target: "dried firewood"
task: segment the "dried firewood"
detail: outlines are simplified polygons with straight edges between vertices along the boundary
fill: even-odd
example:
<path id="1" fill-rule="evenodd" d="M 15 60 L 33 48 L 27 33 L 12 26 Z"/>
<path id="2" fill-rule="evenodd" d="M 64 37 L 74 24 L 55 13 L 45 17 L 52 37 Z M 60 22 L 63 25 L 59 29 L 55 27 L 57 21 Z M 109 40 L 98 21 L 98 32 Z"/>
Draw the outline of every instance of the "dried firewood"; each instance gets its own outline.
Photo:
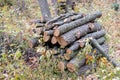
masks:
<path id="1" fill-rule="evenodd" d="M 45 29 L 44 27 L 41 27 L 33 29 L 33 32 L 36 34 L 40 35 L 44 33 Z"/>
<path id="2" fill-rule="evenodd" d="M 32 38 L 34 39 L 30 39 L 28 42 L 28 44 L 30 48 L 34 48 L 34 47 L 38 46 L 39 42 L 38 43 L 38 39 Z"/>
<path id="3" fill-rule="evenodd" d="M 58 43 L 62 46 L 66 46 L 70 44 L 81 37 L 86 35 L 87 34 L 91 32 L 95 32 L 96 31 L 101 30 L 102 27 L 101 26 L 99 23 L 90 23 L 86 24 L 71 30 L 68 32 L 62 35 L 58 38 Z"/>
<path id="4" fill-rule="evenodd" d="M 52 45 L 53 44 L 55 44 L 59 41 L 57 41 L 57 37 L 53 36 L 51 40 Z"/>
<path id="5" fill-rule="evenodd" d="M 40 27 L 44 27 L 46 25 L 43 23 L 37 23 L 35 24 L 36 28 Z"/>
<path id="6" fill-rule="evenodd" d="M 77 70 L 77 69 L 82 67 L 82 66 L 86 64 L 87 57 L 86 59 L 85 54 L 81 54 L 79 53 L 67 63 L 67 67 L 70 72 L 73 72 Z M 92 55 L 96 55 L 100 53 L 99 50 L 98 50 L 95 48 L 93 48 L 92 52 L 89 54 L 88 55 L 92 57 Z M 105 45 L 107 44 L 103 44 L 101 45 L 104 49 L 103 48 L 104 52 L 108 52 L 108 49 Z M 95 67 L 97 64 L 94 64 Z M 95 52 L 95 50 L 96 50 L 96 51 Z"/>
<path id="7" fill-rule="evenodd" d="M 102 13 L 101 12 L 97 12 L 93 14 L 87 15 L 84 17 L 80 19 L 78 19 L 67 24 L 62 25 L 57 28 L 54 33 L 54 36 L 59 36 L 64 33 L 71 30 L 72 29 L 73 29 L 79 26 L 94 20 L 97 18 L 101 17 Z"/>
<path id="8" fill-rule="evenodd" d="M 104 47 L 99 46 L 101 45 L 95 40 L 97 39 L 91 39 L 91 43 L 97 48 L 95 49 L 98 49 L 101 54 L 106 57 L 108 61 L 110 61 L 113 65 L 114 67 L 118 67 L 119 66 L 120 67 L 119 63 L 118 65 L 114 60 L 111 60 L 113 59 L 109 57 L 111 56 L 107 55 L 109 54 L 105 52 L 103 48 Z"/>
<path id="9" fill-rule="evenodd" d="M 81 48 L 84 47 L 85 43 L 85 41 L 83 40 L 90 38 L 91 37 L 96 39 L 99 38 L 103 37 L 105 35 L 105 31 L 104 30 L 100 30 L 102 31 L 98 31 L 93 33 L 88 34 L 84 37 L 75 42 L 68 48 L 66 52 L 69 54 L 73 51 L 74 51 L 80 48 L 81 46 Z M 104 39 L 100 39 L 99 41 L 98 39 L 99 43 L 101 43 L 105 41 Z M 101 41 L 100 42 L 100 40 L 101 40 Z"/>
<path id="10" fill-rule="evenodd" d="M 47 29 L 50 29 L 54 27 L 52 24 L 58 21 L 62 20 L 71 16 L 76 15 L 76 13 L 65 13 L 67 14 L 63 14 L 57 17 L 56 17 L 53 19 L 47 22 L 45 26 L 46 26 Z"/>
<path id="11" fill-rule="evenodd" d="M 45 43 L 46 42 L 50 41 L 51 37 L 52 34 L 53 36 L 53 30 L 48 30 L 50 31 L 44 31 L 43 39 Z"/>
<path id="12" fill-rule="evenodd" d="M 83 14 L 77 14 L 79 15 L 74 15 L 67 18 L 63 20 L 59 21 L 55 23 L 53 23 L 53 26 L 58 26 L 62 25 L 66 23 L 68 23 L 75 20 L 79 19 L 83 17 Z"/>
<path id="13" fill-rule="evenodd" d="M 62 61 L 58 62 L 58 66 L 57 64 L 59 70 L 62 72 L 64 72 L 65 68 L 66 70 L 67 61 Z"/>

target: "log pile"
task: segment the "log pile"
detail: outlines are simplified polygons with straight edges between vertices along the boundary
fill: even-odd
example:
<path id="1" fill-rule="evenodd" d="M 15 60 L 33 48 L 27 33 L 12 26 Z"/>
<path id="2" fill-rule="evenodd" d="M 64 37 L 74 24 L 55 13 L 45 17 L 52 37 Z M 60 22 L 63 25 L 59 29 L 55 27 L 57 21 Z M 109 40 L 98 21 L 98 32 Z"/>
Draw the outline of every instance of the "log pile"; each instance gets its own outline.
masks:
<path id="1" fill-rule="evenodd" d="M 59 16 L 54 18 L 43 24 L 43 23 L 38 22 L 35 30 L 34 28 L 34 32 L 39 33 L 37 34 L 42 35 L 44 43 L 47 44 L 51 44 L 48 46 L 53 46 L 53 55 L 58 58 L 58 56 L 64 58 L 64 61 L 63 59 L 59 62 L 58 63 L 58 68 L 62 71 L 64 71 L 66 69 L 70 71 L 70 72 L 74 72 L 78 71 L 78 74 L 81 75 L 83 75 L 81 74 L 87 71 L 85 70 L 91 70 L 96 67 L 96 66 L 98 64 L 94 63 L 96 65 L 89 65 L 86 63 L 87 59 L 86 55 L 83 51 L 84 54 L 80 54 L 84 48 L 84 47 L 88 46 L 85 44 L 89 43 L 90 44 L 92 48 L 91 52 L 88 53 L 89 57 L 91 57 L 100 53 L 101 51 L 99 51 L 94 44 L 90 43 L 91 41 L 91 39 L 95 39 L 99 45 L 103 47 L 103 50 L 101 50 L 104 51 L 108 52 L 108 46 L 105 46 L 105 35 L 106 33 L 102 27 L 102 25 L 96 20 L 102 16 L 102 13 L 100 12 L 96 12 L 92 14 L 74 13 L 69 13 L 63 14 Z M 31 44 L 32 47 L 36 45 L 34 43 L 37 43 L 36 40 L 31 41 L 33 42 L 33 45 Z M 104 53 L 103 57 L 105 55 Z"/>

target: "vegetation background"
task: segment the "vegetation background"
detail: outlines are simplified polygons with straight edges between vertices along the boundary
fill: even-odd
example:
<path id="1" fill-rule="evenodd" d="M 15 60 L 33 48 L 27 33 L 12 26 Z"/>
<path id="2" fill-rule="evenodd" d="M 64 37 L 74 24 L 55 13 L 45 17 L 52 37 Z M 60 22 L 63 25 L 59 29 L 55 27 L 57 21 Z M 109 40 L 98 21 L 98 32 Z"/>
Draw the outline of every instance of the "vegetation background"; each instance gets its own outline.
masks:
<path id="1" fill-rule="evenodd" d="M 32 28 L 36 27 L 35 26 L 31 24 L 32 20 L 39 19 L 41 18 L 41 14 L 38 2 L 37 0 L 0 0 L 0 80 L 50 80 L 80 80 L 80 77 L 75 75 L 75 73 L 64 72 L 60 72 L 55 65 L 56 63 L 57 65 L 58 60 L 54 59 L 55 58 L 50 59 L 50 51 L 45 52 L 49 56 L 45 56 L 39 57 L 39 54 L 24 54 L 27 52 L 25 51 L 28 47 L 28 45 L 27 41 L 31 38 L 37 36 L 32 33 Z M 99 21 L 107 32 L 106 38 L 108 43 L 110 47 L 109 50 L 110 56 L 112 56 L 119 64 L 120 62 L 120 13 L 120 9 L 119 7 L 117 11 L 115 7 L 120 5 L 120 1 L 118 0 L 117 4 L 114 0 L 75 0 L 76 4 L 75 8 L 75 12 L 91 13 L 92 12 L 97 11 L 101 11 L 103 15 L 102 16 L 99 20 Z M 120 68 L 113 68 L 113 66 L 108 64 L 104 58 L 101 58 L 101 63 L 97 69 L 97 71 L 88 76 L 88 77 L 92 76 L 96 77 L 100 80 L 120 80 Z M 39 47 L 41 48 L 36 48 L 37 51 L 38 49 L 41 53 L 44 51 L 44 47 L 40 46 Z M 30 58 L 29 62 L 25 59 L 29 57 L 31 57 Z M 30 50 L 30 51 L 34 53 L 34 50 Z M 52 6 L 50 6 L 51 10 L 52 13 L 52 11 Z M 54 13 L 51 15 L 54 16 Z M 86 78 L 86 80 L 90 79 Z"/>

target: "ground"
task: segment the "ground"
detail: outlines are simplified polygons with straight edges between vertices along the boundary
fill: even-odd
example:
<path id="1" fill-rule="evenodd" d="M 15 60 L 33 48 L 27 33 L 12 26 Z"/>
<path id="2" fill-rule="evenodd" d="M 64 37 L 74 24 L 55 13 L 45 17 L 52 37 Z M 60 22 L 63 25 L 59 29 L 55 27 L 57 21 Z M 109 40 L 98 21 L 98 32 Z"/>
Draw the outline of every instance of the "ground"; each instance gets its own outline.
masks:
<path id="1" fill-rule="evenodd" d="M 37 36 L 32 34 L 32 28 L 34 28 L 34 25 L 31 25 L 31 21 L 35 19 L 40 19 L 41 15 L 38 3 L 34 0 L 26 0 L 26 6 L 25 10 L 21 11 L 19 9 L 16 4 L 15 6 L 10 7 L 7 5 L 3 7 L 0 7 L 0 51 L 1 55 L 0 62 L 0 80 L 29 80 L 27 79 L 34 80 L 73 80 L 80 79 L 80 77 L 75 75 L 75 73 L 71 73 L 67 71 L 65 72 L 60 72 L 55 66 L 57 63 L 59 61 L 53 58 L 51 60 L 49 55 L 45 57 L 43 56 L 39 58 L 40 54 L 34 55 L 30 55 L 35 53 L 35 51 L 30 49 L 31 50 L 30 52 L 32 53 L 29 53 L 27 41 L 31 38 Z M 110 56 L 112 56 L 119 64 L 120 62 L 120 58 L 119 60 L 120 54 L 120 9 L 119 11 L 115 11 L 115 10 L 111 8 L 112 3 L 106 1 L 106 2 L 98 0 L 93 0 L 92 6 L 86 3 L 87 4 L 77 4 L 76 8 L 75 9 L 76 12 L 90 13 L 96 11 L 101 11 L 103 15 L 102 16 L 98 21 L 102 24 L 107 33 L 106 36 L 107 42 L 110 46 L 109 50 Z M 104 64 L 101 61 L 101 65 L 97 68 L 97 71 L 86 77 L 86 80 L 93 80 L 89 78 L 93 76 L 95 80 L 120 80 L 120 68 L 113 68 L 113 66 Z M 44 48 L 40 46 L 42 48 L 36 49 L 39 50 L 44 50 Z M 45 54 L 50 54 L 49 51 Z M 29 60 L 26 58 L 29 57 Z M 103 62 L 105 61 L 103 58 Z M 6 49 L 9 48 L 9 50 Z M 25 53 L 27 53 L 27 57 L 26 54 Z"/>

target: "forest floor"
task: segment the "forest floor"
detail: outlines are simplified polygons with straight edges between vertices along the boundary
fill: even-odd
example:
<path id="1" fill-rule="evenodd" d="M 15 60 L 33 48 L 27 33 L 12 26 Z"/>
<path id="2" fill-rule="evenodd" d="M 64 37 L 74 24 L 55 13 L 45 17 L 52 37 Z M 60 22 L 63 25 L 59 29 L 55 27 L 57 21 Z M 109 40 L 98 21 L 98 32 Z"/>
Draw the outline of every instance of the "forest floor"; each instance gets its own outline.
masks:
<path id="1" fill-rule="evenodd" d="M 80 77 L 75 74 L 76 73 L 71 73 L 67 71 L 63 72 L 58 71 L 57 67 L 56 69 L 57 60 L 53 58 L 51 60 L 49 56 L 49 55 L 46 57 L 39 57 L 39 54 L 31 55 L 33 53 L 35 53 L 35 51 L 31 49 L 30 49 L 31 54 L 27 54 L 25 53 L 29 53 L 24 50 L 28 49 L 26 50 L 29 51 L 27 41 L 31 38 L 37 36 L 32 33 L 32 28 L 36 27 L 30 23 L 31 21 L 36 19 L 40 19 L 41 15 L 38 3 L 34 0 L 28 1 L 30 0 L 25 0 L 27 1 L 25 10 L 21 11 L 20 12 L 19 8 L 15 5 L 11 7 L 8 6 L 0 7 L 0 55 L 0 80 L 47 80 L 80 80 Z M 103 3 L 98 0 L 95 0 L 92 5 L 93 6 L 89 7 L 89 4 L 81 5 L 83 4 L 77 4 L 75 11 L 78 12 L 78 11 L 84 13 L 91 13 L 95 11 L 101 11 L 103 15 L 102 16 L 98 21 L 102 24 L 107 33 L 106 35 L 107 43 L 108 43 L 110 48 L 109 49 L 110 56 L 112 56 L 119 64 L 120 62 L 120 15 L 120 9 L 119 11 L 115 11 L 112 9 L 111 8 L 111 4 L 113 3 L 106 4 L 108 3 Z M 87 77 L 94 77 L 99 79 L 97 80 L 120 80 L 120 68 L 113 68 L 113 66 L 104 64 L 105 60 L 104 58 L 102 63 L 102 60 L 101 62 L 101 66 L 100 64 L 95 73 L 93 70 L 93 73 Z M 29 57 L 31 57 L 28 63 L 27 59 Z M 41 51 L 43 48 L 41 45 L 40 47 Z M 86 80 L 92 80 L 87 78 Z"/>

